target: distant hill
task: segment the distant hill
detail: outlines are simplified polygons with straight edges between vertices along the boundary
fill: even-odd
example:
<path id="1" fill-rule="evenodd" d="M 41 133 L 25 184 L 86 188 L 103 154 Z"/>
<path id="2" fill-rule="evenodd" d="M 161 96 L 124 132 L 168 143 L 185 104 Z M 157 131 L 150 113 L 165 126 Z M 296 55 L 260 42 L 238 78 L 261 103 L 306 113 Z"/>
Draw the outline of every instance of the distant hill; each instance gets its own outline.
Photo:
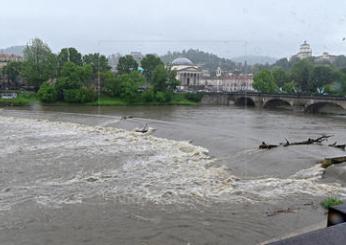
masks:
<path id="1" fill-rule="evenodd" d="M 270 65 L 275 63 L 278 59 L 273 57 L 265 56 L 260 56 L 251 55 L 247 56 L 243 56 L 237 57 L 232 58 L 232 60 L 238 63 L 243 63 L 246 61 L 248 65 L 263 64 L 263 65 L 268 64 Z"/>
<path id="2" fill-rule="evenodd" d="M 5 49 L 0 49 L 0 53 L 7 54 L 12 54 L 20 56 L 23 56 L 23 52 L 26 46 L 12 46 L 14 47 L 10 47 Z"/>
<path id="3" fill-rule="evenodd" d="M 194 49 L 189 49 L 188 51 L 184 50 L 181 52 L 170 52 L 165 55 L 161 56 L 161 60 L 162 59 L 164 63 L 169 64 L 175 59 L 180 57 L 184 57 L 189 59 L 195 64 L 199 65 L 204 69 L 206 69 L 212 72 L 216 71 L 217 67 L 219 67 L 219 66 L 224 70 L 226 70 L 231 71 L 236 69 L 237 67 L 235 63 L 231 60 L 229 59 L 221 58 L 216 55 L 202 51 Z"/>

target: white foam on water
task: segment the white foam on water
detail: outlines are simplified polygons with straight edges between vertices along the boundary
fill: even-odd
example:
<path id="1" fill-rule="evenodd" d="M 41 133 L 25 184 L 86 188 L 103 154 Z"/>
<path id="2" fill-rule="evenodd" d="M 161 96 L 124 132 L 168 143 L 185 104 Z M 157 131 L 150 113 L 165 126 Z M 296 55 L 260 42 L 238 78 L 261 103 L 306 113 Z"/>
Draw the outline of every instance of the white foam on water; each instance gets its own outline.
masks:
<path id="1" fill-rule="evenodd" d="M 178 205 L 211 204 L 217 202 L 264 202 L 282 199 L 294 194 L 305 194 L 313 196 L 342 195 L 346 192 L 342 186 L 337 184 L 325 184 L 319 183 L 324 171 L 321 167 L 317 165 L 311 168 L 302 170 L 286 179 L 276 178 L 239 179 L 223 167 L 218 167 L 215 163 L 216 159 L 209 157 L 207 149 L 184 142 L 180 142 L 114 128 L 93 127 L 74 123 L 66 123 L 8 117 L 0 116 L 0 126 L 6 132 L 1 136 L 0 153 L 4 156 L 16 158 L 18 153 L 25 154 L 35 151 L 43 153 L 58 164 L 61 155 L 66 156 L 76 155 L 83 157 L 97 158 L 101 162 L 93 162 L 92 168 L 85 162 L 69 162 L 64 158 L 63 167 L 68 169 L 68 164 L 78 164 L 77 168 L 72 168 L 68 176 L 55 176 L 54 172 L 49 172 L 50 164 L 48 159 L 46 166 L 42 166 L 42 170 L 50 174 L 22 184 L 27 188 L 13 188 L 7 193 L 0 193 L 0 210 L 7 209 L 21 200 L 34 199 L 38 204 L 59 207 L 66 204 L 75 204 L 96 196 L 128 203 L 142 203 L 149 202 L 162 205 L 171 204 Z M 112 162 L 108 162 L 102 169 L 97 168 L 106 157 L 117 159 Z M 2 140 L 14 135 L 13 144 L 6 144 Z M 38 154 L 35 159 L 28 159 L 28 164 L 41 160 Z"/>

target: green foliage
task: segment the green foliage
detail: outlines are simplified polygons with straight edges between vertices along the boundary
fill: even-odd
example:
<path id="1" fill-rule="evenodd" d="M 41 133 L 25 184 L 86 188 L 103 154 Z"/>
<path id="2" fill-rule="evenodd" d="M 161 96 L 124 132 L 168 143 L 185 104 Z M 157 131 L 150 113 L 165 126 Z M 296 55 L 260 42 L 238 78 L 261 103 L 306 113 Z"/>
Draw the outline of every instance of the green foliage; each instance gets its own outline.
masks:
<path id="1" fill-rule="evenodd" d="M 144 102 L 149 102 L 147 103 L 154 102 L 156 99 L 156 95 L 154 90 L 153 89 L 150 89 L 146 90 L 142 95 L 143 100 L 144 98 Z"/>
<path id="2" fill-rule="evenodd" d="M 57 59 L 58 59 L 59 68 L 61 68 L 63 67 L 65 63 L 69 62 L 73 63 L 77 65 L 82 65 L 83 61 L 82 60 L 82 55 L 74 48 L 63 48 L 58 55 Z"/>
<path id="3" fill-rule="evenodd" d="M 313 68 L 313 65 L 309 60 L 305 59 L 301 60 L 292 67 L 291 74 L 291 78 L 297 83 L 299 91 L 304 92 L 311 92 L 310 80 L 311 80 Z"/>
<path id="4" fill-rule="evenodd" d="M 162 91 L 166 90 L 167 86 L 168 76 L 167 70 L 165 69 L 164 65 L 160 65 L 156 67 L 153 72 L 153 77 L 151 83 L 152 81 L 153 86 L 156 91 Z"/>
<path id="5" fill-rule="evenodd" d="M 136 60 L 130 55 L 126 55 L 126 56 L 121 57 L 118 62 L 117 68 L 118 74 L 128 74 L 134 71 L 137 71 L 138 67 L 138 64 Z"/>
<path id="6" fill-rule="evenodd" d="M 133 101 L 138 97 L 140 92 L 139 91 L 140 86 L 144 85 L 145 81 L 144 77 L 139 73 L 137 71 L 133 72 L 129 73 L 131 74 L 124 74 L 120 76 L 121 81 L 120 90 L 120 97 L 124 98 L 131 102 L 132 101 Z"/>
<path id="7" fill-rule="evenodd" d="M 171 91 L 171 92 L 179 85 L 179 81 L 176 80 L 175 76 L 175 72 L 165 68 L 164 65 L 159 65 L 154 69 L 153 74 L 152 80 L 151 82 L 155 91 Z"/>
<path id="8" fill-rule="evenodd" d="M 329 66 L 323 65 L 325 66 L 319 65 L 313 68 L 310 81 L 309 86 L 310 91 L 315 92 L 319 89 L 320 91 L 325 85 L 330 84 L 334 81 L 335 81 L 337 75 L 335 71 Z"/>
<path id="9" fill-rule="evenodd" d="M 157 91 L 155 97 L 155 101 L 161 103 L 167 103 L 171 101 L 172 99 L 172 94 L 169 92 L 165 92 Z"/>
<path id="10" fill-rule="evenodd" d="M 186 93 L 185 92 L 184 97 L 187 99 L 193 102 L 197 102 L 196 103 L 200 102 L 203 96 L 201 93 Z"/>
<path id="11" fill-rule="evenodd" d="M 277 85 L 278 87 L 282 88 L 286 82 L 287 83 L 289 81 L 289 77 L 285 70 L 282 68 L 274 68 L 272 72 L 272 74 L 274 81 Z"/>
<path id="12" fill-rule="evenodd" d="M 92 80 L 95 81 L 97 80 L 99 74 L 105 72 L 110 71 L 111 67 L 109 66 L 107 58 L 105 56 L 98 53 L 93 53 L 95 54 L 90 54 L 83 56 L 83 64 L 87 65 L 91 65 L 90 66 L 92 70 Z"/>
<path id="13" fill-rule="evenodd" d="M 115 75 L 112 73 L 105 73 L 104 75 L 103 73 L 104 88 L 104 92 L 108 95 L 114 97 L 120 96 L 121 90 L 122 79 L 121 76 L 117 75 Z"/>
<path id="14" fill-rule="evenodd" d="M 2 68 L 2 73 L 11 87 L 17 88 L 20 78 L 20 74 L 22 70 L 22 62 L 8 62 L 7 65 Z"/>
<path id="15" fill-rule="evenodd" d="M 343 201 L 335 197 L 330 197 L 328 198 L 327 198 L 321 202 L 321 205 L 326 209 L 331 208 L 329 207 L 337 206 L 343 204 Z"/>
<path id="16" fill-rule="evenodd" d="M 262 70 L 254 77 L 254 81 L 253 86 L 257 91 L 265 93 L 275 93 L 277 90 L 277 86 L 271 73 L 269 70 Z"/>
<path id="17" fill-rule="evenodd" d="M 19 92 L 17 95 L 17 97 L 13 99 L 4 99 L 0 98 L 0 105 L 3 106 L 27 106 L 34 103 L 36 100 L 35 93 L 27 92 Z"/>
<path id="18" fill-rule="evenodd" d="M 82 87 L 78 89 L 65 89 L 63 90 L 64 100 L 65 102 L 74 103 L 82 103 L 91 102 L 96 100 L 96 92 L 91 89 L 84 87 Z"/>
<path id="19" fill-rule="evenodd" d="M 144 70 L 144 75 L 147 81 L 150 82 L 153 80 L 153 73 L 156 67 L 160 65 L 164 65 L 160 58 L 154 55 L 146 55 L 141 61 L 141 66 Z"/>
<path id="20" fill-rule="evenodd" d="M 105 75 L 105 90 L 108 95 L 115 97 L 117 96 L 123 98 L 127 99 L 129 101 L 133 101 L 139 96 L 140 92 L 140 87 L 144 86 L 145 82 L 145 79 L 143 75 L 136 71 L 126 74 L 117 75 L 109 74 Z"/>
<path id="21" fill-rule="evenodd" d="M 40 101 L 49 103 L 54 102 L 56 102 L 58 98 L 58 94 L 56 89 L 54 85 L 47 83 L 49 82 L 44 82 L 46 83 L 43 83 L 37 93 L 37 95 L 40 100 Z"/>
<path id="22" fill-rule="evenodd" d="M 284 58 L 280 59 L 277 61 L 276 62 L 273 66 L 280 69 L 287 70 L 289 69 L 291 65 L 287 58 Z"/>
<path id="23" fill-rule="evenodd" d="M 81 66 L 77 65 L 74 63 L 70 62 L 66 62 L 62 68 L 61 71 L 60 78 L 63 78 L 70 81 L 76 81 L 86 84 L 92 79 L 92 69 L 91 65 L 85 65 Z"/>
<path id="24" fill-rule="evenodd" d="M 56 56 L 52 53 L 47 44 L 45 44 L 42 40 L 38 39 L 34 39 L 30 44 L 28 44 L 24 51 L 24 59 L 23 66 L 21 71 L 22 75 L 29 83 L 37 88 L 44 82 L 56 76 L 57 60 Z"/>
<path id="25" fill-rule="evenodd" d="M 282 90 L 283 92 L 291 94 L 296 93 L 296 83 L 293 81 L 289 82 L 284 83 L 283 88 L 282 86 Z"/>
<path id="26" fill-rule="evenodd" d="M 100 98 L 99 99 L 92 102 L 87 103 L 87 105 L 98 106 L 123 106 L 128 105 L 128 102 L 123 99 L 122 99 L 118 97 L 115 98 L 113 97 L 104 96 Z"/>

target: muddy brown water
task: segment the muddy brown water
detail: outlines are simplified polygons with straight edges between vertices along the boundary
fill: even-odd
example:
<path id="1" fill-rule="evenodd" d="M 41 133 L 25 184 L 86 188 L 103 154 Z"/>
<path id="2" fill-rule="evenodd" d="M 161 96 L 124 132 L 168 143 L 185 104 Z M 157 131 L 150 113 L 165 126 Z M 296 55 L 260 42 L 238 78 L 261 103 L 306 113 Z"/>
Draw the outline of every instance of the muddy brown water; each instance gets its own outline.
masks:
<path id="1" fill-rule="evenodd" d="M 326 221 L 325 212 L 318 203 L 329 195 L 344 198 L 346 165 L 333 166 L 325 172 L 315 163 L 322 158 L 346 154 L 339 150 L 322 145 L 282 147 L 269 151 L 257 150 L 258 145 L 263 141 L 276 144 L 286 140 L 297 141 L 326 134 L 335 136 L 329 141 L 346 142 L 346 120 L 344 116 L 314 115 L 284 111 L 245 109 L 232 106 L 225 107 L 199 106 L 194 107 L 172 106 L 136 107 L 37 106 L 30 108 L 4 108 L 0 113 L 1 142 L 0 151 L 0 244 L 255 244 L 304 229 L 324 226 Z M 132 132 L 133 128 L 142 128 L 146 124 L 155 129 L 152 133 L 144 135 Z M 131 117 L 125 120 L 120 119 L 125 116 Z"/>

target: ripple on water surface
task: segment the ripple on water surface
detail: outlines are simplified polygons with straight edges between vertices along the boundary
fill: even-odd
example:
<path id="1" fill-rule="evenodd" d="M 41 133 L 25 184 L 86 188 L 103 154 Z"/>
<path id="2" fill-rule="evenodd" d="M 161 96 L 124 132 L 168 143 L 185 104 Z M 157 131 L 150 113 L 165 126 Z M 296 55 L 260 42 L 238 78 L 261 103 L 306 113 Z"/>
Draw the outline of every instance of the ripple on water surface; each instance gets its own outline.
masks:
<path id="1" fill-rule="evenodd" d="M 58 208 L 63 204 L 74 204 L 96 196 L 128 203 L 142 203 L 149 202 L 162 205 L 170 204 L 177 205 L 192 205 L 197 204 L 207 205 L 217 202 L 256 202 L 271 201 L 299 193 L 318 196 L 346 193 L 342 186 L 335 184 L 323 184 L 318 181 L 323 173 L 323 169 L 318 166 L 303 170 L 285 179 L 275 178 L 239 179 L 229 171 L 214 164 L 216 159 L 210 157 L 206 149 L 188 143 L 158 138 L 114 128 L 85 126 L 81 124 L 9 117 L 0 116 L 0 125 L 3 132 L 0 136 L 0 152 L 1 170 L 5 177 L 0 182 L 0 210 L 6 210 L 19 203 L 29 200 L 34 200 L 40 204 Z"/>

